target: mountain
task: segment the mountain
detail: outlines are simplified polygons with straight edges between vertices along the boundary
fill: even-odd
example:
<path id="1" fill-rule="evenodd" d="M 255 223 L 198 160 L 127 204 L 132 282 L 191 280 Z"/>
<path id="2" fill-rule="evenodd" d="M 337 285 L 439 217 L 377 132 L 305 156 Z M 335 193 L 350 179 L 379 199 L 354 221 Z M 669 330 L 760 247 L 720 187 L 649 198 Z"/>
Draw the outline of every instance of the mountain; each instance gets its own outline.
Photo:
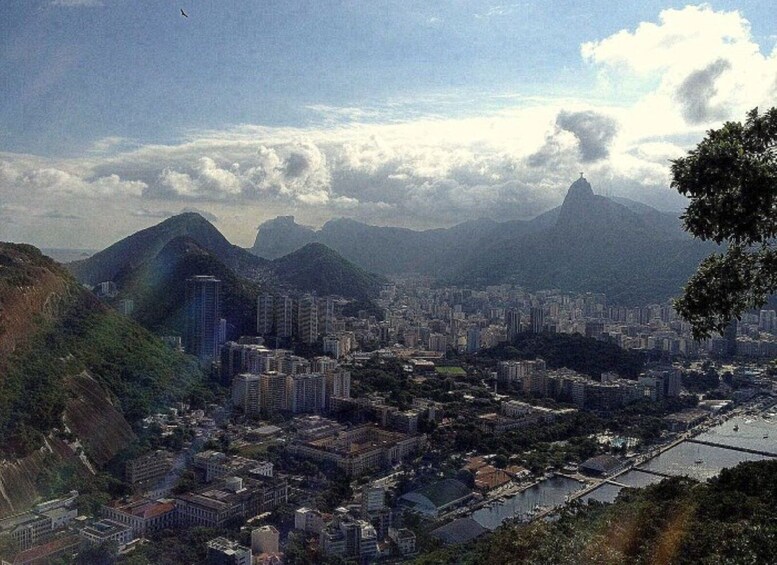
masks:
<path id="1" fill-rule="evenodd" d="M 684 232 L 679 218 L 633 200 L 596 195 L 587 179 L 581 178 L 572 183 L 563 204 L 528 221 L 518 220 L 503 222 L 476 220 L 445 229 L 418 231 L 401 228 L 371 226 L 348 219 L 330 220 L 318 231 L 297 225 L 288 215 L 260 225 L 252 252 L 269 258 L 302 242 L 316 241 L 330 247 L 347 259 L 368 270 L 384 274 L 419 273 L 435 277 L 442 282 L 475 286 L 511 282 L 533 289 L 558 288 L 563 290 L 605 292 L 613 301 L 626 304 L 661 300 L 676 295 L 702 259 L 713 250 L 713 246 L 694 240 Z"/>
<path id="2" fill-rule="evenodd" d="M 0 516 L 21 509 L 42 493 L 38 489 L 66 466 L 88 473 L 88 469 L 77 454 L 79 443 L 93 466 L 101 467 L 134 438 L 132 424 L 166 403 L 186 398 L 203 377 L 194 359 L 174 351 L 136 323 L 110 309 L 79 284 L 64 268 L 29 245 L 0 243 L 0 457 L 7 459 L 0 467 L 0 484 L 5 495 L 0 497 Z M 42 481 L 35 481 L 39 475 L 49 477 Z"/>
<path id="3" fill-rule="evenodd" d="M 681 232 L 670 229 L 671 223 L 653 209 L 632 208 L 611 199 L 596 195 L 587 181 L 582 178 L 573 183 L 551 226 L 531 230 L 517 238 L 484 243 L 475 259 L 465 262 L 452 280 L 461 284 L 481 285 L 509 281 L 531 288 L 559 288 L 564 290 L 602 292 L 615 302 L 627 304 L 663 300 L 679 293 L 683 285 L 702 259 L 712 250 L 712 246 L 695 241 Z"/>
<path id="4" fill-rule="evenodd" d="M 189 236 L 179 236 L 167 242 L 157 255 L 134 269 L 123 269 L 114 281 L 120 290 L 117 300 L 123 298 L 132 298 L 135 306 L 131 316 L 145 327 L 159 334 L 183 335 L 185 323 L 185 280 L 195 275 L 210 274 L 222 281 L 221 308 L 222 316 L 228 321 L 227 334 L 230 339 L 253 333 L 256 325 L 256 298 L 263 285 L 246 278 L 240 277 L 213 253 Z M 265 275 L 265 285 L 271 279 Z"/>
<path id="5" fill-rule="evenodd" d="M 311 243 L 296 251 L 273 261 L 272 268 L 280 280 L 296 288 L 315 288 L 320 295 L 336 294 L 360 300 L 365 300 L 377 295 L 384 280 L 382 277 L 369 273 L 345 259 L 327 246 L 319 243 Z"/>
<path id="6" fill-rule="evenodd" d="M 348 260 L 368 271 L 382 274 L 419 273 L 437 276 L 454 273 L 453 268 L 464 259 L 477 252 L 477 242 L 493 233 L 497 227 L 504 226 L 505 230 L 521 231 L 526 222 L 511 222 L 509 226 L 486 219 L 474 220 L 446 229 L 416 231 L 405 228 L 372 226 L 349 219 L 342 218 L 329 221 L 318 231 L 296 224 L 292 216 L 283 216 L 263 223 L 259 228 L 254 246 L 251 251 L 258 256 L 272 259 L 316 241 L 331 248 Z"/>
<path id="7" fill-rule="evenodd" d="M 293 216 L 280 216 L 263 224 L 258 228 L 262 233 L 261 242 L 258 236 L 252 251 L 255 255 L 269 259 L 275 259 L 293 252 L 316 240 L 315 231 L 308 227 L 296 224 Z"/>
<path id="8" fill-rule="evenodd" d="M 163 293 L 181 290 L 184 279 L 195 274 L 213 274 L 225 281 L 226 303 L 240 304 L 234 312 L 227 310 L 226 315 L 239 314 L 234 321 L 236 328 L 247 328 L 244 318 L 248 316 L 245 294 L 261 288 L 283 292 L 315 292 L 322 296 L 331 293 L 360 300 L 377 295 L 381 281 L 346 261 L 332 250 L 317 246 L 302 254 L 296 254 L 273 261 L 261 258 L 231 243 L 208 221 L 197 213 L 184 213 L 131 235 L 88 258 L 66 265 L 80 282 L 90 285 L 105 281 L 116 282 L 123 297 L 137 299 L 141 308 L 148 308 L 148 316 L 143 315 L 143 320 L 156 330 L 181 327 L 180 316 L 170 309 L 175 308 Z M 170 307 L 155 313 L 156 304 L 166 304 Z M 235 296 L 230 295 L 233 290 L 239 293 Z"/>
<path id="9" fill-rule="evenodd" d="M 184 213 L 170 218 L 152 227 L 139 231 L 84 260 L 69 263 L 68 267 L 78 280 L 86 284 L 93 285 L 105 281 L 113 281 L 128 276 L 134 270 L 156 257 L 171 240 L 180 237 L 188 237 L 221 259 L 224 264 L 241 275 L 250 277 L 261 273 L 266 264 L 263 260 L 230 243 L 212 224 L 198 213 Z"/>

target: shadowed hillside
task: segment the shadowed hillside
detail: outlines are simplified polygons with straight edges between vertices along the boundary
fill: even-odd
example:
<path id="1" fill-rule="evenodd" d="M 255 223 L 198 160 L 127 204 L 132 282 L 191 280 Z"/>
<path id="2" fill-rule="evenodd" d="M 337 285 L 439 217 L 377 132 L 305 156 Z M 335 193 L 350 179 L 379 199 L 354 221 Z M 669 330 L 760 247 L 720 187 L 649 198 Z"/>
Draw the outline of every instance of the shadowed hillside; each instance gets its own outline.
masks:
<path id="1" fill-rule="evenodd" d="M 104 305 L 75 281 L 66 271 L 31 246 L 0 243 L 0 323 L 3 348 L 0 354 L 2 373 L 0 380 L 0 452 L 25 454 L 41 445 L 45 434 L 54 429 L 61 429 L 66 408 L 71 407 L 74 426 L 99 434 L 98 422 L 80 419 L 75 413 L 88 414 L 91 400 L 76 390 L 85 377 L 77 377 L 86 371 L 115 401 L 117 412 L 129 422 L 134 422 L 162 404 L 186 396 L 191 386 L 200 380 L 201 374 L 195 360 L 171 350 L 143 328 Z M 106 460 L 110 454 L 98 452 L 97 446 L 106 444 L 96 436 L 83 438 L 87 448 L 94 445 L 96 460 Z M 80 404 L 71 404 L 74 396 L 82 399 Z"/>

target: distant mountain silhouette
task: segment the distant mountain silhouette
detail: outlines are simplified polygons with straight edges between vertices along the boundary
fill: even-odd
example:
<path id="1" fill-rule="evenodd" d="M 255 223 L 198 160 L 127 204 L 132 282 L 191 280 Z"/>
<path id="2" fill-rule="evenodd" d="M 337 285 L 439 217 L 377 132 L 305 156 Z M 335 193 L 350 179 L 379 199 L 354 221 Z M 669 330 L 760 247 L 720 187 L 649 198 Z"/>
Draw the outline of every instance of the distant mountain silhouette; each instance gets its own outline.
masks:
<path id="1" fill-rule="evenodd" d="M 712 246 L 695 241 L 684 232 L 679 218 L 626 198 L 609 198 L 595 194 L 589 182 L 582 177 L 571 184 L 563 204 L 528 221 L 518 220 L 503 222 L 481 219 L 448 228 L 418 231 L 403 228 L 370 226 L 350 219 L 330 220 L 319 230 L 297 225 L 292 217 L 284 216 L 260 225 L 252 252 L 261 257 L 272 258 L 312 242 L 323 243 L 354 263 L 370 271 L 385 274 L 422 273 L 449 282 L 476 286 L 511 281 L 532 288 L 558 288 L 574 291 L 599 291 L 619 302 L 630 303 L 664 299 L 677 294 L 700 260 L 711 251 Z"/>
<path id="2" fill-rule="evenodd" d="M 478 248 L 474 244 L 490 234 L 499 226 L 508 226 L 488 219 L 469 221 L 451 228 L 416 231 L 405 228 L 373 226 L 349 219 L 342 218 L 329 221 L 318 231 L 296 224 L 293 217 L 283 216 L 265 222 L 259 228 L 256 241 L 251 251 L 260 257 L 274 258 L 313 242 L 321 243 L 335 250 L 348 260 L 369 271 L 383 274 L 418 273 L 435 275 L 453 274 L 456 265 Z M 518 221 L 514 226 L 519 232 L 526 223 Z"/>
<path id="3" fill-rule="evenodd" d="M 269 259 L 275 259 L 293 252 L 316 240 L 315 231 L 311 228 L 296 224 L 293 216 L 279 216 L 274 219 L 264 223 L 259 227 L 259 231 L 262 235 L 261 242 L 258 237 L 252 250 L 255 255 Z"/>
<path id="4" fill-rule="evenodd" d="M 267 262 L 249 254 L 243 248 L 233 245 L 207 220 L 198 213 L 184 213 L 167 219 L 156 225 L 137 232 L 84 260 L 67 264 L 70 271 L 83 283 L 94 285 L 100 282 L 120 279 L 154 258 L 172 240 L 179 237 L 188 237 L 218 257 L 226 265 L 243 276 L 250 276 L 264 269 Z"/>
<path id="5" fill-rule="evenodd" d="M 630 206 L 595 194 L 587 180 L 580 178 L 572 184 L 553 224 L 530 230 L 519 238 L 498 241 L 492 244 L 485 242 L 476 258 L 465 263 L 453 278 L 456 282 L 470 284 L 488 284 L 510 281 L 532 288 L 558 288 L 566 290 L 603 292 L 616 302 L 629 303 L 662 300 L 679 293 L 685 281 L 694 271 L 700 260 L 710 252 L 711 246 L 695 241 L 678 229 L 677 224 L 655 209 L 629 202 Z"/>
<path id="6" fill-rule="evenodd" d="M 282 257 L 275 261 L 260 258 L 240 247 L 233 245 L 208 220 L 196 213 L 183 213 L 125 238 L 85 260 L 73 262 L 66 265 L 80 282 L 91 285 L 106 281 L 115 281 L 122 292 L 130 287 L 138 293 L 146 284 L 167 289 L 168 277 L 180 278 L 186 274 L 219 274 L 228 271 L 230 276 L 254 285 L 253 293 L 260 286 L 270 290 L 293 293 L 302 292 L 315 292 L 320 295 L 335 294 L 364 301 L 378 294 L 382 280 L 345 260 L 334 251 L 322 245 L 312 247 L 304 253 L 295 253 L 290 257 Z"/>

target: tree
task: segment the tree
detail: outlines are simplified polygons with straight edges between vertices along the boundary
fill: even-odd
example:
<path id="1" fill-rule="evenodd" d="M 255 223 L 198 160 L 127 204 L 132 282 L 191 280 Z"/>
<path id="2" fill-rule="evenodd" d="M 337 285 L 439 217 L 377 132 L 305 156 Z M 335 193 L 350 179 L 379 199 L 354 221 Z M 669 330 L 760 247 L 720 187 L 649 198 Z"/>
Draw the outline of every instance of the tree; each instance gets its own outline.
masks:
<path id="1" fill-rule="evenodd" d="M 702 141 L 684 157 L 672 162 L 672 187 L 691 200 L 682 218 L 685 229 L 699 239 L 727 245 L 725 253 L 714 253 L 704 260 L 686 285 L 682 297 L 675 301 L 675 308 L 691 324 L 695 338 L 709 337 L 715 331 L 722 333 L 730 320 L 741 315 L 744 311 L 762 306 L 770 295 L 777 291 L 777 248 L 774 241 L 777 236 L 777 107 L 759 115 L 757 108 L 749 112 L 745 123 L 727 122 L 719 130 L 710 130 Z"/>

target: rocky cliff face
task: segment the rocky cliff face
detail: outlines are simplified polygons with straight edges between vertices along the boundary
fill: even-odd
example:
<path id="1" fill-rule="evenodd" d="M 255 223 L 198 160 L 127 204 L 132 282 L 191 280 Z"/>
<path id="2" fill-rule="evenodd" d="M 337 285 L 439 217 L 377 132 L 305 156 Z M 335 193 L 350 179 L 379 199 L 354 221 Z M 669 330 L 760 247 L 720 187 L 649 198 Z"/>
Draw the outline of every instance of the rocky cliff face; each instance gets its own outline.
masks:
<path id="1" fill-rule="evenodd" d="M 51 436 L 46 438 L 42 447 L 34 453 L 22 458 L 0 461 L 0 519 L 27 510 L 44 497 L 46 484 L 40 479 L 56 475 L 66 466 L 85 476 L 90 472 L 88 468 L 65 442 Z"/>
<path id="2" fill-rule="evenodd" d="M 37 331 L 41 322 L 49 321 L 58 316 L 65 304 L 69 302 L 75 291 L 73 284 L 64 274 L 64 270 L 55 263 L 30 246 L 5 244 L 0 243 L 0 368 L 5 359 Z"/>
<path id="3" fill-rule="evenodd" d="M 70 432 L 70 439 L 66 441 L 51 434 L 45 438 L 42 448 L 22 458 L 7 459 L 0 461 L 0 519 L 26 510 L 47 496 L 51 478 L 59 475 L 66 469 L 86 477 L 106 463 L 135 437 L 130 425 L 115 405 L 108 392 L 96 380 L 85 372 L 67 379 L 65 383 L 70 397 L 63 415 L 63 430 Z"/>
<path id="4" fill-rule="evenodd" d="M 63 417 L 64 425 L 81 441 L 90 460 L 98 467 L 106 463 L 124 446 L 128 445 L 136 437 L 131 427 L 115 404 L 106 390 L 88 373 L 84 372 L 68 379 L 67 386 L 70 396 Z"/>

